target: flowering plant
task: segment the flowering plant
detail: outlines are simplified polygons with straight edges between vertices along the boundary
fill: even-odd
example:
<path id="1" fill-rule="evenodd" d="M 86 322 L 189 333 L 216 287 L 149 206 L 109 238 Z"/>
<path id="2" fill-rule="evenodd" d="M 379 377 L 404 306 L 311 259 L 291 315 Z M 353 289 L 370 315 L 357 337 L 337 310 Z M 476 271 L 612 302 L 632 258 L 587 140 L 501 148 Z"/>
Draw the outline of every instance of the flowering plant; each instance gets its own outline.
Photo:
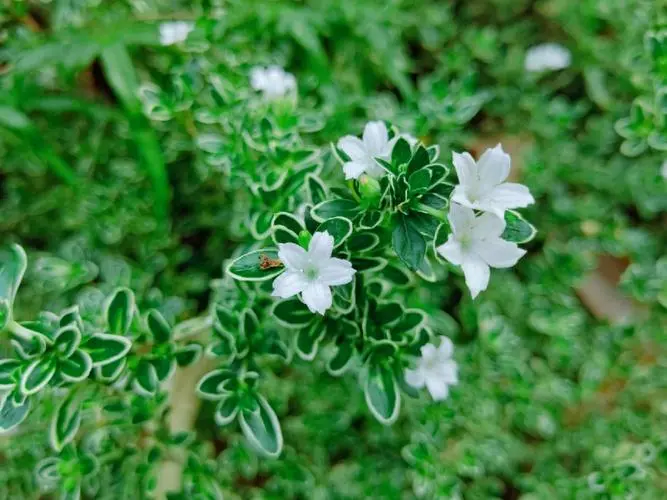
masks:
<path id="1" fill-rule="evenodd" d="M 346 0 L 310 0 L 154 2 L 37 2 L 15 1 L 0 9 L 0 458 L 0 500 L 44 497 L 209 499 L 214 498 L 662 498 L 665 480 L 664 384 L 667 263 L 665 259 L 665 17 L 656 2 L 580 0 L 455 2 Z"/>

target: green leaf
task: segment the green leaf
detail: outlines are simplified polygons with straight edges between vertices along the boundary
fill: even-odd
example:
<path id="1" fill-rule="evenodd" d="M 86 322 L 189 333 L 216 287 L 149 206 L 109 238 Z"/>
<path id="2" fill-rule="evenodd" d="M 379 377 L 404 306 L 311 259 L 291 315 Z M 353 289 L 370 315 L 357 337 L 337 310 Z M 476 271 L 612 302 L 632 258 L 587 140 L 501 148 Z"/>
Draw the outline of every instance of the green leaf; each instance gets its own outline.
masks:
<path id="1" fill-rule="evenodd" d="M 246 309 L 241 312 L 240 333 L 241 338 L 249 340 L 256 336 L 258 333 L 259 325 L 259 321 L 256 315 L 252 309 Z"/>
<path id="2" fill-rule="evenodd" d="M 297 354 L 303 359 L 307 361 L 312 361 L 315 357 L 318 351 L 319 343 L 323 337 L 326 331 L 325 325 L 320 321 L 315 321 L 310 325 L 299 330 L 296 335 L 295 340 L 295 349 Z"/>
<path id="3" fill-rule="evenodd" d="M 121 358 L 106 364 L 95 367 L 96 372 L 96 376 L 102 380 L 107 382 L 111 382 L 117 379 L 126 367 L 126 360 L 123 358 Z"/>
<path id="4" fill-rule="evenodd" d="M 320 178 L 314 174 L 308 174 L 306 177 L 306 185 L 308 193 L 308 197 L 313 205 L 316 205 L 326 200 L 328 193 L 326 186 Z"/>
<path id="5" fill-rule="evenodd" d="M 195 342 L 179 347 L 175 351 L 175 358 L 177 363 L 179 367 L 186 367 L 196 362 L 200 357 L 203 351 L 202 344 L 194 343 Z"/>
<path id="6" fill-rule="evenodd" d="M 343 342 L 337 346 L 336 354 L 331 358 L 327 364 L 327 371 L 334 376 L 340 376 L 345 373 L 350 366 L 355 354 L 354 346 L 348 342 Z"/>
<path id="7" fill-rule="evenodd" d="M 397 321 L 403 316 L 404 312 L 403 306 L 397 302 L 387 302 L 379 305 L 374 316 L 374 320 L 376 323 L 384 328 L 389 326 L 393 323 Z"/>
<path id="8" fill-rule="evenodd" d="M 139 363 L 134 373 L 135 377 L 132 383 L 132 386 L 135 392 L 141 396 L 146 397 L 152 397 L 156 395 L 159 387 L 159 378 L 154 365 L 147 360 L 143 359 Z"/>
<path id="9" fill-rule="evenodd" d="M 310 311 L 299 299 L 287 299 L 275 303 L 270 313 L 270 317 L 275 318 L 279 323 L 288 328 L 307 326 L 314 318 L 313 314 Z"/>
<path id="10" fill-rule="evenodd" d="M 119 288 L 110 296 L 107 302 L 105 316 L 109 333 L 117 335 L 125 335 L 128 333 L 133 317 L 135 309 L 135 300 L 133 292 L 126 288 Z"/>
<path id="11" fill-rule="evenodd" d="M 414 196 L 425 193 L 429 188 L 431 184 L 431 173 L 429 169 L 422 169 L 415 172 L 409 177 L 408 181 L 411 195 Z"/>
<path id="12" fill-rule="evenodd" d="M 244 435 L 252 447 L 257 451 L 269 457 L 274 458 L 281 454 L 283 443 L 283 437 L 279 421 L 275 413 L 269 404 L 261 395 L 254 396 L 258 402 L 254 410 L 244 409 L 240 412 L 239 419 L 240 426 Z"/>
<path id="13" fill-rule="evenodd" d="M 538 231 L 518 213 L 514 211 L 509 210 L 506 211 L 504 216 L 506 224 L 506 227 L 502 235 L 504 240 L 520 244 L 529 242 L 534 238 Z"/>
<path id="14" fill-rule="evenodd" d="M 400 393 L 395 379 L 391 370 L 379 365 L 374 365 L 369 368 L 367 377 L 364 386 L 364 390 L 366 402 L 371 412 L 378 421 L 385 425 L 391 425 L 398 417 L 400 409 Z"/>
<path id="15" fill-rule="evenodd" d="M 412 225 L 408 217 L 402 214 L 398 214 L 395 227 L 392 233 L 392 243 L 394 250 L 398 256 L 408 267 L 414 271 L 418 270 L 423 262 L 426 249 L 426 243 L 422 235 Z"/>
<path id="16" fill-rule="evenodd" d="M 72 354 L 79 346 L 82 337 L 78 327 L 73 324 L 61 328 L 54 334 L 54 343 L 56 348 L 59 352 L 60 357 L 66 358 L 72 355 Z"/>
<path id="17" fill-rule="evenodd" d="M 90 373 L 93 367 L 93 363 L 91 358 L 88 353 L 82 350 L 76 350 L 67 359 L 59 361 L 59 373 L 64 380 L 70 382 L 78 382 L 84 380 Z"/>
<path id="18" fill-rule="evenodd" d="M 281 226 L 272 226 L 272 238 L 273 242 L 277 245 L 281 244 L 290 243 L 298 244 L 299 240 L 298 234 L 294 233 L 286 228 Z"/>
<path id="19" fill-rule="evenodd" d="M 72 441 L 80 426 L 81 422 L 81 405 L 74 392 L 70 392 L 58 407 L 52 417 L 51 422 L 49 436 L 51 447 L 57 452 L 61 452 L 64 446 Z"/>
<path id="20" fill-rule="evenodd" d="M 166 320 L 159 311 L 152 309 L 147 313 L 147 325 L 154 339 L 156 344 L 162 344 L 170 341 L 172 337 L 172 329 Z"/>
<path id="21" fill-rule="evenodd" d="M 219 327 L 222 331 L 227 333 L 231 335 L 235 335 L 239 327 L 239 320 L 236 314 L 225 307 L 218 305 L 216 308 L 216 327 Z"/>
<path id="22" fill-rule="evenodd" d="M 354 269 L 358 272 L 376 272 L 382 270 L 387 264 L 387 260 L 383 258 L 377 257 L 353 257 L 351 261 Z"/>
<path id="23" fill-rule="evenodd" d="M 347 248 L 352 254 L 356 255 L 373 250 L 375 248 L 379 245 L 380 239 L 378 235 L 370 232 L 359 232 L 350 236 L 350 237 L 347 241 Z"/>
<path id="24" fill-rule="evenodd" d="M 45 359 L 37 359 L 30 364 L 22 374 L 20 382 L 20 389 L 22 394 L 29 395 L 37 393 L 47 385 L 54 376 L 56 369 L 55 363 L 46 357 Z"/>
<path id="25" fill-rule="evenodd" d="M 233 394 L 225 397 L 219 401 L 215 408 L 214 419 L 217 425 L 222 426 L 227 425 L 235 419 L 239 411 L 239 401 L 237 396 Z"/>
<path id="26" fill-rule="evenodd" d="M 360 229 L 373 229 L 381 223 L 383 219 L 383 213 L 379 211 L 366 211 L 362 216 L 359 222 Z"/>
<path id="27" fill-rule="evenodd" d="M 3 303 L 2 312 L 0 319 L 0 331 L 12 320 L 12 310 L 17 291 L 20 285 L 27 266 L 27 257 L 22 247 L 18 245 L 12 245 L 0 250 L 0 299 Z"/>
<path id="28" fill-rule="evenodd" d="M 25 398 L 20 404 L 16 404 L 15 392 L 9 392 L 0 398 L 0 435 L 18 426 L 27 416 L 31 406 L 29 398 Z"/>
<path id="29" fill-rule="evenodd" d="M 225 369 L 218 369 L 207 373 L 201 378 L 196 389 L 197 394 L 203 399 L 212 400 L 221 400 L 229 391 L 225 390 L 224 385 L 227 381 L 231 380 L 235 375 L 232 371 Z"/>
<path id="30" fill-rule="evenodd" d="M 394 146 L 391 155 L 392 162 L 397 168 L 401 165 L 406 164 L 410 161 L 412 154 L 410 146 L 408 142 L 403 138 L 399 137 Z"/>
<path id="31" fill-rule="evenodd" d="M 0 361 L 0 390 L 13 389 L 17 383 L 17 378 L 20 373 L 19 368 L 23 365 L 18 359 L 4 359 Z"/>
<path id="32" fill-rule="evenodd" d="M 286 212 L 279 212 L 273 217 L 272 222 L 272 226 L 276 226 L 283 227 L 287 229 L 293 233 L 297 235 L 305 229 L 302 223 L 298 218 L 291 214 Z"/>
<path id="33" fill-rule="evenodd" d="M 231 261 L 226 268 L 226 273 L 234 279 L 241 281 L 264 281 L 277 277 L 284 269 L 284 268 L 278 257 L 278 251 L 275 249 L 260 249 L 245 254 Z"/>
<path id="34" fill-rule="evenodd" d="M 352 220 L 361 212 L 361 209 L 355 201 L 344 199 L 336 199 L 322 202 L 313 207 L 311 211 L 311 216 L 320 223 L 325 221 L 334 217 L 343 217 Z"/>
<path id="35" fill-rule="evenodd" d="M 82 344 L 81 349 L 89 354 L 95 367 L 102 366 L 115 362 L 124 358 L 129 351 L 132 345 L 131 341 L 124 337 L 117 335 L 113 335 L 101 333 L 97 333 L 92 336 Z"/>
<path id="36" fill-rule="evenodd" d="M 321 223 L 317 229 L 317 232 L 327 232 L 334 238 L 334 248 L 336 248 L 343 244 L 351 234 L 353 229 L 352 223 L 349 219 L 342 217 L 334 217 Z"/>
<path id="37" fill-rule="evenodd" d="M 420 144 L 417 148 L 408 164 L 407 171 L 408 178 L 413 174 L 419 170 L 426 166 L 430 163 L 430 159 L 428 151 Z"/>
<path id="38" fill-rule="evenodd" d="M 449 204 L 448 198 L 442 196 L 436 193 L 429 193 L 431 192 L 425 194 L 420 198 L 420 202 L 425 205 L 435 209 L 446 209 Z"/>

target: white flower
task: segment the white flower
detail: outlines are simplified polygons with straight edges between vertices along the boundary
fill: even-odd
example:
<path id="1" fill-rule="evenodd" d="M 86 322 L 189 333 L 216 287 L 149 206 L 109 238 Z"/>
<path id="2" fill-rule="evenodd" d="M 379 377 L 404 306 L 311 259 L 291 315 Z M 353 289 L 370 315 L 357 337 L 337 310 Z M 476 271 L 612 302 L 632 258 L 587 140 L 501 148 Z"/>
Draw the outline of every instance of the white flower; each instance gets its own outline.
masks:
<path id="1" fill-rule="evenodd" d="M 667 160 L 666 160 L 662 163 L 661 170 L 661 174 L 663 178 L 667 180 Z"/>
<path id="2" fill-rule="evenodd" d="M 437 252 L 452 264 L 461 266 L 464 274 L 466 283 L 473 298 L 487 288 L 490 275 L 489 267 L 500 268 L 507 268 L 515 265 L 526 252 L 518 247 L 515 243 L 505 241 L 501 237 L 506 225 L 505 221 L 490 213 L 486 213 L 476 218 L 472 209 L 453 203 L 450 207 L 448 218 L 452 231 L 446 243 L 436 248 Z"/>
<path id="3" fill-rule="evenodd" d="M 469 153 L 453 153 L 453 163 L 459 179 L 459 185 L 455 187 L 452 196 L 452 201 L 471 208 L 495 213 L 498 217 L 503 218 L 506 209 L 525 207 L 535 201 L 526 186 L 515 183 L 502 182 L 508 177 L 510 170 L 510 156 L 503 151 L 502 147 L 499 143 L 495 148 L 487 149 L 476 163 Z"/>
<path id="4" fill-rule="evenodd" d="M 286 72 L 279 66 L 274 65 L 266 67 L 256 67 L 251 70 L 250 76 L 250 80 L 252 88 L 262 93 L 267 99 L 275 99 L 283 97 L 296 90 L 297 84 L 295 77 L 290 73 Z"/>
<path id="5" fill-rule="evenodd" d="M 372 177 L 377 178 L 382 177 L 387 171 L 374 159 L 379 157 L 388 161 L 390 157 L 396 139 L 389 140 L 387 129 L 383 121 L 371 121 L 366 124 L 363 134 L 363 141 L 357 137 L 348 135 L 340 139 L 336 146 L 345 153 L 351 160 L 343 164 L 343 168 L 346 179 L 357 179 L 362 173 L 366 173 Z"/>
<path id="6" fill-rule="evenodd" d="M 421 356 L 414 370 L 406 369 L 405 374 L 405 380 L 411 386 L 419 389 L 426 386 L 434 400 L 438 401 L 446 399 L 448 395 L 448 386 L 458 384 L 457 362 L 452 359 L 453 349 L 453 343 L 446 337 L 441 337 L 440 345 L 437 347 L 432 344 L 426 344 L 421 349 Z"/>
<path id="7" fill-rule="evenodd" d="M 571 63 L 571 53 L 567 48 L 555 43 L 545 43 L 530 48 L 527 52 L 524 63 L 525 70 L 531 72 L 541 72 L 551 70 L 559 70 L 568 67 Z"/>
<path id="8" fill-rule="evenodd" d="M 332 305 L 332 295 L 330 287 L 347 284 L 352 281 L 355 271 L 349 261 L 331 257 L 334 243 L 333 237 L 326 231 L 314 233 L 307 250 L 293 243 L 279 244 L 278 256 L 287 269 L 273 282 L 273 295 L 282 298 L 288 298 L 301 293 L 300 298 L 311 312 L 322 314 Z"/>
<path id="9" fill-rule="evenodd" d="M 193 23 L 182 21 L 175 22 L 171 22 L 163 23 L 159 26 L 160 42 L 163 46 L 172 45 L 185 41 L 190 33 L 194 28 Z"/>

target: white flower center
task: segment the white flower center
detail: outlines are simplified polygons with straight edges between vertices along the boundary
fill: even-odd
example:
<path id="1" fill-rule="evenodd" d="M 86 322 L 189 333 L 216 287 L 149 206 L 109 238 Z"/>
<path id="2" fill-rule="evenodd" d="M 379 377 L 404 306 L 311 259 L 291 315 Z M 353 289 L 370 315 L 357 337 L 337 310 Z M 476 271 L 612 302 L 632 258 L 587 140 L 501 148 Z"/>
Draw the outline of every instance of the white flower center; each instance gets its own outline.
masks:
<path id="1" fill-rule="evenodd" d="M 311 265 L 303 269 L 303 272 L 307 279 L 311 281 L 316 281 L 319 276 L 319 269 L 316 267 Z"/>

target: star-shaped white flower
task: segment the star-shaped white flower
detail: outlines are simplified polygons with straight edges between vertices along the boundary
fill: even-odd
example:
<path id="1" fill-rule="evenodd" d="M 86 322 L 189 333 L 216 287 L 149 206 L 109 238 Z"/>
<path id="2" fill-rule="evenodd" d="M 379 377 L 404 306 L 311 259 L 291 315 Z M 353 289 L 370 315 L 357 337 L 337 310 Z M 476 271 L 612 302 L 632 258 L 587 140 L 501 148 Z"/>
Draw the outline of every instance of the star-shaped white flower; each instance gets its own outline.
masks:
<path id="1" fill-rule="evenodd" d="M 421 355 L 414 370 L 410 369 L 406 369 L 405 374 L 405 379 L 408 384 L 413 387 L 419 389 L 426 386 L 433 399 L 437 401 L 443 400 L 447 398 L 450 386 L 458 383 L 458 372 L 456 360 L 452 359 L 453 349 L 453 343 L 446 337 L 440 337 L 441 341 L 438 347 L 430 343 L 425 345 L 421 349 Z"/>
<path id="2" fill-rule="evenodd" d="M 251 70 L 250 76 L 250 80 L 252 88 L 262 93 L 266 98 L 271 100 L 280 98 L 296 91 L 297 85 L 295 77 L 290 73 L 286 72 L 279 66 L 274 65 L 266 67 L 256 67 Z"/>
<path id="3" fill-rule="evenodd" d="M 288 298 L 300 293 L 300 298 L 311 312 L 322 314 L 332 305 L 332 293 L 330 287 L 343 285 L 351 282 L 355 271 L 349 261 L 343 259 L 331 257 L 334 243 L 333 237 L 327 231 L 314 233 L 307 250 L 293 243 L 279 244 L 278 256 L 284 265 L 286 269 L 273 283 L 273 295 L 282 298 Z"/>
<path id="4" fill-rule="evenodd" d="M 345 153 L 350 159 L 343 166 L 346 179 L 357 179 L 361 174 L 366 173 L 372 177 L 377 178 L 384 176 L 387 171 L 374 158 L 378 158 L 389 160 L 396 138 L 389 141 L 388 132 L 386 126 L 383 121 L 371 121 L 366 124 L 363 134 L 363 140 L 357 137 L 349 135 L 345 136 L 338 141 L 337 147 Z"/>
<path id="5" fill-rule="evenodd" d="M 453 153 L 453 163 L 459 179 L 459 185 L 455 187 L 452 196 L 452 201 L 474 209 L 495 213 L 498 217 L 503 218 L 505 210 L 509 209 L 526 207 L 535 201 L 526 186 L 516 183 L 504 182 L 510 171 L 510 156 L 503 151 L 502 147 L 499 143 L 497 146 L 486 150 L 476 163 L 469 153 Z"/>
<path id="6" fill-rule="evenodd" d="M 160 43 L 164 46 L 180 43 L 186 40 L 190 32 L 194 29 L 194 25 L 192 23 L 183 21 L 172 22 L 162 23 L 159 27 Z"/>
<path id="7" fill-rule="evenodd" d="M 525 69 L 530 72 L 540 72 L 563 69 L 567 67 L 571 64 L 571 53 L 567 48 L 555 43 L 545 43 L 531 47 L 527 52 L 524 63 Z"/>
<path id="8" fill-rule="evenodd" d="M 453 203 L 452 202 L 448 216 L 452 231 L 446 243 L 436 248 L 437 252 L 452 264 L 461 266 L 465 277 L 465 281 L 473 298 L 487 288 L 490 276 L 490 267 L 497 268 L 506 268 L 514 266 L 517 262 L 526 252 L 514 243 L 503 240 L 501 237 L 506 225 L 505 221 L 490 213 L 486 213 L 476 218 L 472 209 Z"/>

